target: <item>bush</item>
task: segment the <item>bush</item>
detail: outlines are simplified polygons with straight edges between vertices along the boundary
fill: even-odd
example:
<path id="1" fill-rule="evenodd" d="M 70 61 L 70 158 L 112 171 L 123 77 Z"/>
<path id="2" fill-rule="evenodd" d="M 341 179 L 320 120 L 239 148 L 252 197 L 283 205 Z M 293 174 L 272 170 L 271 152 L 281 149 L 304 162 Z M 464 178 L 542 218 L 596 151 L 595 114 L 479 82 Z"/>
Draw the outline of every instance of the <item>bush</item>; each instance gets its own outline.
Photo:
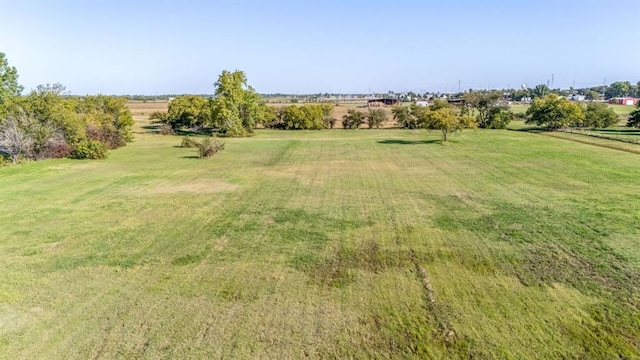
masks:
<path id="1" fill-rule="evenodd" d="M 347 114 L 343 115 L 342 124 L 344 129 L 358 129 L 365 121 L 365 114 L 357 110 L 353 109 L 349 109 Z"/>
<path id="2" fill-rule="evenodd" d="M 163 135 L 175 135 L 175 131 L 170 124 L 161 124 L 160 127 L 160 134 Z"/>
<path id="3" fill-rule="evenodd" d="M 160 122 L 166 122 L 167 118 L 167 112 L 159 111 L 155 111 L 151 113 L 149 117 L 150 120 L 156 120 Z"/>
<path id="4" fill-rule="evenodd" d="M 7 166 L 11 164 L 11 161 L 1 153 L 0 154 L 0 167 L 2 167 Z"/>
<path id="5" fill-rule="evenodd" d="M 76 145 L 71 157 L 75 159 L 104 159 L 108 157 L 108 151 L 106 146 L 102 143 L 98 141 L 94 140 L 82 140 Z"/>
<path id="6" fill-rule="evenodd" d="M 95 141 L 102 143 L 108 149 L 115 149 L 126 145 L 126 138 L 119 133 L 117 128 L 114 127 L 107 124 L 107 125 L 100 127 L 94 124 L 89 124 L 86 130 L 86 134 L 89 139 Z"/>
<path id="7" fill-rule="evenodd" d="M 198 147 L 199 143 L 195 140 L 188 136 L 182 138 L 181 146 L 187 148 L 193 148 Z"/>
<path id="8" fill-rule="evenodd" d="M 221 142 L 215 138 L 206 138 L 200 143 L 198 143 L 199 155 L 200 158 L 208 158 L 221 151 L 224 149 L 225 144 Z"/>
<path id="9" fill-rule="evenodd" d="M 61 158 L 70 157 L 73 152 L 73 147 L 69 145 L 64 141 L 49 141 L 39 154 L 40 158 Z"/>
<path id="10" fill-rule="evenodd" d="M 505 129 L 514 118 L 514 114 L 509 111 L 499 107 L 490 110 L 483 125 L 484 128 L 489 129 Z"/>
<path id="11" fill-rule="evenodd" d="M 383 109 L 377 108 L 379 109 L 372 109 L 370 108 L 367 115 L 366 120 L 367 123 L 369 128 L 379 128 L 382 123 L 387 120 L 387 116 Z"/>
<path id="12" fill-rule="evenodd" d="M 324 119 L 324 125 L 325 129 L 332 129 L 334 128 L 337 121 L 337 119 L 333 117 L 329 117 Z"/>

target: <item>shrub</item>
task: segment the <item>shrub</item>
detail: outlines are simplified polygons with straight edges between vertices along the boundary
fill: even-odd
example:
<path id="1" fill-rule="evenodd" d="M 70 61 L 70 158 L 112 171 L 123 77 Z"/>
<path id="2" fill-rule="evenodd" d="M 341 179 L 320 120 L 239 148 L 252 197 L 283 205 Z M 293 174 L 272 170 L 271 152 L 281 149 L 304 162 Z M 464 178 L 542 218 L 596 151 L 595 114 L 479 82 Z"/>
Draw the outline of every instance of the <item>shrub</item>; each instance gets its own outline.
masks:
<path id="1" fill-rule="evenodd" d="M 367 115 L 366 120 L 367 123 L 369 128 L 379 128 L 382 123 L 387 120 L 387 116 L 383 109 L 377 108 L 379 109 L 372 109 L 370 108 Z"/>
<path id="2" fill-rule="evenodd" d="M 191 148 L 198 147 L 199 143 L 195 140 L 188 136 L 182 138 L 181 146 L 187 148 Z"/>
<path id="3" fill-rule="evenodd" d="M 151 113 L 149 117 L 150 120 L 156 120 L 160 122 L 166 122 L 167 118 L 167 112 L 159 111 L 155 111 Z"/>
<path id="4" fill-rule="evenodd" d="M 640 103 L 638 103 L 636 110 L 630 113 L 627 124 L 628 127 L 633 127 L 640 128 Z"/>
<path id="5" fill-rule="evenodd" d="M 68 144 L 64 141 L 49 141 L 40 153 L 41 158 L 63 158 L 71 156 L 73 152 L 73 147 Z"/>
<path id="6" fill-rule="evenodd" d="M 221 151 L 224 149 L 225 144 L 221 142 L 215 138 L 206 138 L 200 143 L 198 143 L 199 155 L 200 158 L 208 158 Z"/>
<path id="7" fill-rule="evenodd" d="M 108 155 L 108 151 L 106 146 L 102 143 L 98 141 L 94 140 L 82 140 L 76 145 L 71 157 L 77 159 L 105 159 Z"/>
<path id="8" fill-rule="evenodd" d="M 514 114 L 509 111 L 499 107 L 497 107 L 490 110 L 489 111 L 485 121 L 483 123 L 483 127 L 487 129 L 505 129 L 508 125 L 514 118 Z"/>
<path id="9" fill-rule="evenodd" d="M 333 117 L 329 117 L 331 118 L 325 118 L 324 121 L 324 125 L 325 129 L 332 129 L 334 128 L 337 121 L 337 119 Z"/>
<path id="10" fill-rule="evenodd" d="M 118 129 L 108 124 L 99 127 L 98 125 L 92 124 L 87 125 L 86 133 L 87 137 L 91 140 L 99 142 L 105 145 L 107 149 L 115 149 L 126 145 L 126 138 L 121 135 L 118 131 Z"/>
<path id="11" fill-rule="evenodd" d="M 163 135 L 175 135 L 175 131 L 170 124 L 161 124 L 160 127 L 160 134 Z"/>
<path id="12" fill-rule="evenodd" d="M 365 121 L 365 114 L 357 110 L 353 109 L 349 109 L 347 114 L 343 115 L 342 124 L 344 129 L 358 129 Z"/>
<path id="13" fill-rule="evenodd" d="M 11 161 L 1 153 L 0 154 L 0 167 L 2 167 L 7 166 L 11 164 Z"/>

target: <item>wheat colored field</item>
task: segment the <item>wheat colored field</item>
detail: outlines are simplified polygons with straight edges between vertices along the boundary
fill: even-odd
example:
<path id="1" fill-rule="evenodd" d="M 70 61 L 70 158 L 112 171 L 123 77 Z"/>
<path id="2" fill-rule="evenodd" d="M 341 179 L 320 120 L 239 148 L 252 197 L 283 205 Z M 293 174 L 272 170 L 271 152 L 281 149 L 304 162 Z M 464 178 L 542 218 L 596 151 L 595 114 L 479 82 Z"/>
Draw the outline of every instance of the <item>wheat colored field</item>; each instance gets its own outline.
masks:
<path id="1" fill-rule="evenodd" d="M 443 147 L 436 132 L 396 130 L 257 131 L 253 138 L 225 139 L 226 150 L 205 161 L 197 158 L 194 149 L 180 148 L 181 137 L 156 135 L 148 131 L 148 113 L 166 105 L 148 104 L 131 106 L 137 120 L 135 141 L 101 161 L 49 160 L 0 169 L 0 359 L 151 359 L 294 358 L 419 359 L 500 358 L 523 359 L 558 358 L 606 359 L 640 357 L 640 155 L 524 131 L 464 131 Z"/>

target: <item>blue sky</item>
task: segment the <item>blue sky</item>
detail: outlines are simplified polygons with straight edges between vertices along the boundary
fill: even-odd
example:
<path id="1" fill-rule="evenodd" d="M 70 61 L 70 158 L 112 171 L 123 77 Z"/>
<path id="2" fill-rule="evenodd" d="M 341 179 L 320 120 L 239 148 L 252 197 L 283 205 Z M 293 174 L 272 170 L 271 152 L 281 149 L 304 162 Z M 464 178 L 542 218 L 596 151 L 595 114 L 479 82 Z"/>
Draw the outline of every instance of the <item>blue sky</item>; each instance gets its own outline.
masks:
<path id="1" fill-rule="evenodd" d="M 18 69 L 21 84 L 28 90 L 42 83 L 61 82 L 73 94 L 132 94 L 211 93 L 218 74 L 224 69 L 245 71 L 251 84 L 262 93 L 284 93 L 420 91 L 456 91 L 460 80 L 463 88 L 497 88 L 546 83 L 554 74 L 554 87 L 589 86 L 621 80 L 640 81 L 640 0 L 486 1 L 346 1 L 240 0 L 236 1 L 0 0 L 0 49 Z"/>

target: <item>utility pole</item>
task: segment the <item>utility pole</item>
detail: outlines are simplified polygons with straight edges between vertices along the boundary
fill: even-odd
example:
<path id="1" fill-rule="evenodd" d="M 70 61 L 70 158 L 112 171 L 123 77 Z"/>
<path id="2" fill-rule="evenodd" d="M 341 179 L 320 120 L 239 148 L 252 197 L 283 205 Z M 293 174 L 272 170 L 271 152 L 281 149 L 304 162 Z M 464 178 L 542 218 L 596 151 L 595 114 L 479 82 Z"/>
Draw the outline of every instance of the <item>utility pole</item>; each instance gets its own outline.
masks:
<path id="1" fill-rule="evenodd" d="M 461 93 L 462 91 L 461 80 L 459 80 L 458 83 L 458 93 Z"/>
<path id="2" fill-rule="evenodd" d="M 606 77 L 604 77 L 602 91 L 601 97 L 602 96 L 604 100 L 605 96 L 606 82 Z"/>
<path id="3" fill-rule="evenodd" d="M 554 80 L 554 74 L 552 74 L 551 79 L 551 87 L 553 90 Z"/>

